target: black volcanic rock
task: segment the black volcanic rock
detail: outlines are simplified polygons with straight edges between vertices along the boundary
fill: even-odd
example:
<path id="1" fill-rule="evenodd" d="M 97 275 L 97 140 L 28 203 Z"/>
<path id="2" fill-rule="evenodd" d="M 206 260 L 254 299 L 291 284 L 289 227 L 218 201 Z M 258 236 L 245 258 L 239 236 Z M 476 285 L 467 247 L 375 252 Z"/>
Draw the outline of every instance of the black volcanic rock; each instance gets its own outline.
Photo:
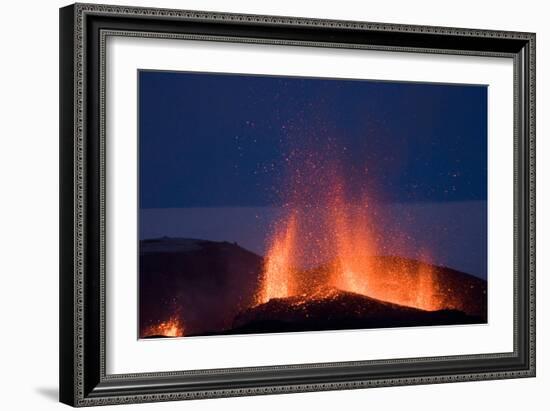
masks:
<path id="1" fill-rule="evenodd" d="M 185 334 L 199 334 L 212 330 L 222 330 L 230 326 L 233 319 L 238 312 L 251 305 L 258 285 L 257 282 L 261 272 L 263 258 L 233 243 L 177 238 L 159 238 L 161 239 L 141 240 L 140 245 L 140 275 L 139 300 L 141 334 L 147 326 L 167 319 L 173 315 L 179 315 L 184 324 Z"/>
<path id="2" fill-rule="evenodd" d="M 357 329 L 460 324 L 480 323 L 485 321 L 480 317 L 468 315 L 458 310 L 451 310 L 427 311 L 385 302 L 359 294 L 339 290 L 331 288 L 327 288 L 312 296 L 300 296 L 272 299 L 265 303 L 246 310 L 236 317 L 231 330 L 225 333 L 234 334 L 328 330 L 345 329 Z"/>

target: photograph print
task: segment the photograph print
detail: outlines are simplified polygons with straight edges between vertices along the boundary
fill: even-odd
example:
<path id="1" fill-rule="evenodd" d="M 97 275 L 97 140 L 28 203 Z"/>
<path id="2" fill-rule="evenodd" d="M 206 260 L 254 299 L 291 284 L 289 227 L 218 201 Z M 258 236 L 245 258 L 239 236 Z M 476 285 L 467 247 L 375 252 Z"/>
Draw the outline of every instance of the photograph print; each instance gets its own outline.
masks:
<path id="1" fill-rule="evenodd" d="M 138 335 L 141 339 L 406 327 L 451 326 L 487 323 L 487 85 L 478 85 L 216 73 L 139 70 L 138 74 L 139 170 L 139 325 Z"/>

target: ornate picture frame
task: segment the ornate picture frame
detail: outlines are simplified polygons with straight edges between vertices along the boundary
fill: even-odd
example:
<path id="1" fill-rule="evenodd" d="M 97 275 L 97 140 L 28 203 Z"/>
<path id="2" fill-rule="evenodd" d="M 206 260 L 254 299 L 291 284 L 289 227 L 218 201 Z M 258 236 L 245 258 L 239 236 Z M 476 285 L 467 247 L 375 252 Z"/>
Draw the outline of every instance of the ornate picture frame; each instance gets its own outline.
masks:
<path id="1" fill-rule="evenodd" d="M 60 9 L 60 279 L 60 401 L 73 406 L 85 406 L 360 388 L 530 377 L 535 377 L 535 34 L 531 33 L 298 18 L 84 4 L 76 4 Z M 110 86 L 106 64 L 106 41 L 112 37 L 127 37 L 313 47 L 456 56 L 474 56 L 510 59 L 513 63 L 513 219 L 509 220 L 513 228 L 513 351 L 405 358 L 356 359 L 352 361 L 223 368 L 193 369 L 152 372 L 112 374 L 107 371 L 107 337 L 106 260 L 110 259 L 106 239 L 110 218 L 106 213 L 107 158 L 109 153 L 106 143 L 106 95 Z"/>

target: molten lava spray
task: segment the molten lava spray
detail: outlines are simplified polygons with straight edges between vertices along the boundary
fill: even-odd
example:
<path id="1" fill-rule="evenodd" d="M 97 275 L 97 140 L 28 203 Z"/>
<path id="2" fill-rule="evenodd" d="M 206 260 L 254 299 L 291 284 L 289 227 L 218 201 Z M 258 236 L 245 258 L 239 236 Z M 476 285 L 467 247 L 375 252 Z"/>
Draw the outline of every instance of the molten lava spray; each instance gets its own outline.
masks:
<path id="1" fill-rule="evenodd" d="M 432 265 L 420 264 L 416 272 L 416 279 L 417 283 L 416 292 L 416 300 L 413 306 L 427 310 L 436 310 L 442 308 L 440 300 L 436 294 L 437 290 L 434 270 Z M 420 258 L 421 261 L 426 262 L 430 262 L 430 258 L 427 253 L 423 253 Z"/>
<path id="2" fill-rule="evenodd" d="M 332 286 L 347 291 L 368 295 L 371 291 L 371 284 L 373 273 L 372 258 L 376 253 L 376 240 L 372 231 L 369 216 L 368 201 L 364 206 L 356 207 L 347 207 L 343 200 L 341 187 L 336 188 L 337 195 L 331 199 L 329 218 L 336 249 L 336 265 L 331 273 L 330 282 Z"/>
<path id="3" fill-rule="evenodd" d="M 432 265 L 392 257 L 376 258 L 381 254 L 379 245 L 382 231 L 376 226 L 380 223 L 372 197 L 354 195 L 352 200 L 346 194 L 346 188 L 335 167 L 325 162 L 315 163 L 315 155 L 299 156 L 294 153 L 294 160 L 302 160 L 301 164 L 289 163 L 291 178 L 288 186 L 289 196 L 285 207 L 290 211 L 275 225 L 265 258 L 264 269 L 255 304 L 262 304 L 273 298 L 285 298 L 298 295 L 313 299 L 326 294 L 330 288 L 361 294 L 384 301 L 427 310 L 445 309 L 438 294 L 438 286 Z M 421 253 L 418 260 L 428 262 L 427 253 Z M 314 271 L 311 267 L 322 267 Z"/>
<path id="4" fill-rule="evenodd" d="M 171 316 L 169 319 L 150 326 L 146 329 L 142 336 L 143 337 L 154 336 L 177 337 L 184 337 L 184 327 L 182 321 L 176 316 Z"/>
<path id="5" fill-rule="evenodd" d="M 294 253 L 296 249 L 296 215 L 292 213 L 288 219 L 280 224 L 281 228 L 275 231 L 272 241 L 265 260 L 262 283 L 257 300 L 258 303 L 263 303 L 268 301 L 273 298 L 283 298 L 295 294 L 296 290 L 295 278 L 294 273 L 296 269 L 294 258 Z"/>

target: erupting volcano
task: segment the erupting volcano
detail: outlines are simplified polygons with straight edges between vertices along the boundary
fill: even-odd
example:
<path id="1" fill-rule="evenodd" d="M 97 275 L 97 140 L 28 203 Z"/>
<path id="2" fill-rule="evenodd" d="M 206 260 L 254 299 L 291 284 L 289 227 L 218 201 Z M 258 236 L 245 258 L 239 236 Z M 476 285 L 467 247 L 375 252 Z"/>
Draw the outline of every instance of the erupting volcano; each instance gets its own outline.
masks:
<path id="1" fill-rule="evenodd" d="M 383 204 L 377 203 L 372 193 L 354 192 L 348 188 L 333 158 L 329 161 L 312 152 L 292 151 L 286 160 L 287 180 L 278 192 L 284 201 L 278 218 L 274 219 L 266 236 L 266 251 L 263 258 L 241 248 L 236 244 L 184 239 L 163 239 L 142 241 L 142 313 L 152 318 L 141 330 L 141 338 L 190 336 L 195 335 L 252 333 L 475 323 L 486 321 L 486 281 L 433 263 L 430 252 L 405 233 L 386 231 Z M 410 258 L 411 250 L 416 250 L 414 258 Z M 174 309 L 183 315 L 174 315 Z M 160 317 L 168 320 L 153 321 Z M 158 303 L 165 301 L 165 308 Z M 218 289 L 216 284 L 226 285 Z"/>
<path id="2" fill-rule="evenodd" d="M 487 86 L 358 79 L 141 70 L 139 74 L 139 334 L 141 338 L 358 329 L 487 323 L 488 186 Z"/>
<path id="3" fill-rule="evenodd" d="M 427 251 L 420 251 L 418 260 L 380 254 L 378 231 L 369 217 L 373 205 L 347 206 L 341 197 L 332 197 L 331 203 L 326 206 L 325 220 L 312 220 L 303 212 L 293 208 L 289 215 L 276 224 L 264 262 L 259 288 L 254 305 L 238 314 L 229 333 L 283 332 L 434 325 L 468 324 L 486 321 L 486 282 L 460 272 L 431 264 Z M 320 232 L 325 233 L 320 241 L 312 241 Z M 313 244 L 313 249 L 299 249 L 305 245 Z"/>
<path id="4" fill-rule="evenodd" d="M 458 303 L 446 297 L 446 291 L 439 285 L 427 250 L 419 250 L 417 260 L 423 263 L 415 264 L 397 259 L 380 259 L 391 240 L 385 237 L 379 209 L 372 197 L 362 193 L 347 194 L 344 179 L 337 174 L 340 167 L 334 165 L 334 159 L 327 163 L 311 152 L 305 154 L 293 152 L 286 161 L 290 170 L 284 209 L 286 214 L 274 224 L 269 242 L 255 305 L 264 304 L 275 298 L 300 297 L 304 299 L 318 299 L 332 290 L 339 290 L 367 296 L 378 300 L 409 307 L 432 311 L 448 308 L 457 308 Z M 391 249 L 396 250 L 399 246 L 393 245 Z"/>
<path id="5" fill-rule="evenodd" d="M 432 311 L 444 308 L 457 308 L 444 298 L 443 291 L 437 284 L 437 277 L 425 252 L 418 259 L 425 264 L 414 264 L 406 260 L 377 258 L 376 238 L 372 234 L 365 222 L 366 218 L 353 218 L 340 209 L 335 217 L 328 220 L 325 224 L 332 225 L 333 230 L 326 233 L 333 240 L 332 246 L 333 256 L 332 261 L 323 263 L 315 270 L 300 270 L 297 257 L 300 253 L 298 249 L 297 214 L 293 214 L 288 220 L 282 223 L 283 230 L 275 233 L 265 261 L 257 304 L 265 303 L 274 298 L 284 298 L 294 296 L 317 296 L 325 288 L 332 288 L 364 295 L 388 302 Z M 321 255 L 330 255 L 327 251 Z"/>

